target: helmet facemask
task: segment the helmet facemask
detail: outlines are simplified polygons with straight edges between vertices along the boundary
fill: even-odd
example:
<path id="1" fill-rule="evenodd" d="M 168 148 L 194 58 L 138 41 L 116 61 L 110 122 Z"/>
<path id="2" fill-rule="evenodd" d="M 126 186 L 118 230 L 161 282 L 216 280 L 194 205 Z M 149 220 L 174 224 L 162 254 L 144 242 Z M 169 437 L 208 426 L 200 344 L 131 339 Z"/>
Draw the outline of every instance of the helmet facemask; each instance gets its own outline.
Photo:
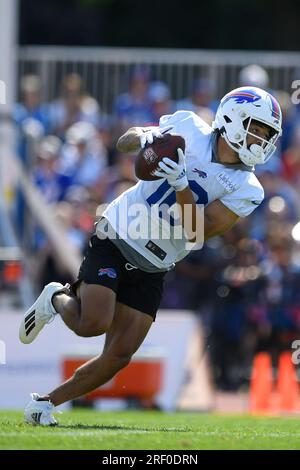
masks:
<path id="1" fill-rule="evenodd" d="M 243 126 L 238 133 L 235 133 L 234 137 L 227 132 L 221 132 L 222 136 L 230 147 L 237 152 L 240 159 L 245 165 L 250 166 L 266 163 L 277 149 L 275 144 L 279 136 L 279 132 L 272 128 L 268 124 L 251 117 L 246 116 L 242 122 Z M 266 139 L 255 134 L 249 130 L 252 123 L 262 124 L 268 127 L 270 132 L 270 138 Z M 247 141 L 248 136 L 255 137 L 256 143 L 248 144 Z"/>

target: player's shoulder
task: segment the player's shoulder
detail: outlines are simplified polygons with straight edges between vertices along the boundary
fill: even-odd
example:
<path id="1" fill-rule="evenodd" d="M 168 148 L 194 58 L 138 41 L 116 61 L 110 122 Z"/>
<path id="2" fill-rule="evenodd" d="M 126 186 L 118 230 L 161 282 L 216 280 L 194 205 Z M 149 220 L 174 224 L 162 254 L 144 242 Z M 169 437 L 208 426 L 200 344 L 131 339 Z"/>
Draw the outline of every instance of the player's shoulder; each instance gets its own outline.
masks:
<path id="1" fill-rule="evenodd" d="M 159 122 L 160 127 L 173 126 L 173 127 L 192 128 L 196 129 L 202 133 L 206 135 L 210 135 L 212 133 L 212 129 L 202 118 L 192 111 L 186 110 L 179 110 L 174 113 L 169 115 L 165 115 L 160 118 L 160 124 Z"/>
<path id="2" fill-rule="evenodd" d="M 222 203 L 240 217 L 245 217 L 249 215 L 260 205 L 264 198 L 264 191 L 262 186 L 253 172 L 231 169 L 217 176 L 218 182 L 224 186 L 226 192 L 224 196 L 220 199 Z"/>
<path id="3" fill-rule="evenodd" d="M 262 186 L 260 182 L 254 172 L 255 171 L 240 171 L 244 176 L 244 177 L 246 180 L 248 185 L 250 185 L 250 186 L 258 189 L 258 190 L 263 192 L 264 191 Z"/>
<path id="4" fill-rule="evenodd" d="M 252 199 L 258 202 L 257 206 L 264 198 L 264 190 L 261 184 L 253 171 L 235 170 L 230 171 L 230 178 L 235 186 L 236 190 L 245 195 L 244 197 Z"/>
<path id="5" fill-rule="evenodd" d="M 247 172 L 249 173 L 247 181 L 248 181 L 249 186 L 253 192 L 256 196 L 255 202 L 256 200 L 258 204 L 257 205 L 264 199 L 264 189 L 263 187 L 256 176 L 253 172 Z M 254 203 L 254 199 L 252 202 Z"/>

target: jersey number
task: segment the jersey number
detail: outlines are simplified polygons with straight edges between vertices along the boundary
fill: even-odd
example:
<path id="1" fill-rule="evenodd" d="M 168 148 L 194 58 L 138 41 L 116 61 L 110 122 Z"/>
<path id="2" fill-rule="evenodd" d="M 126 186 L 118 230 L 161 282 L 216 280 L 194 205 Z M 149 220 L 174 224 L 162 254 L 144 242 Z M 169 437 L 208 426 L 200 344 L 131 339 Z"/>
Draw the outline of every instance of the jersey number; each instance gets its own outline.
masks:
<path id="1" fill-rule="evenodd" d="M 159 207 L 163 205 L 170 207 L 176 202 L 176 194 L 173 190 L 165 199 L 161 200 L 171 187 L 166 179 L 157 189 L 155 192 L 146 199 L 147 203 L 151 206 L 158 203 L 160 200 Z M 208 194 L 197 182 L 193 180 L 189 180 L 189 186 L 192 191 L 197 197 L 196 204 L 201 204 L 206 205 L 208 201 Z M 170 224 L 174 227 L 175 222 L 173 217 L 170 216 Z M 162 211 L 159 211 L 159 215 L 162 219 L 163 215 Z"/>

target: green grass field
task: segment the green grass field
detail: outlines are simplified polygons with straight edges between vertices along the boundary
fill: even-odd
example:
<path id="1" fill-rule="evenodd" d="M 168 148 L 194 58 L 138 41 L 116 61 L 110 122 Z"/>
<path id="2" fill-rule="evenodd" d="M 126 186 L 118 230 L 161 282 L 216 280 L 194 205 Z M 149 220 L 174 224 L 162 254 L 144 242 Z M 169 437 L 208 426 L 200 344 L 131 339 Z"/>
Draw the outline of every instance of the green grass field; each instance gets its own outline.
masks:
<path id="1" fill-rule="evenodd" d="M 105 412 L 78 409 L 58 415 L 60 426 L 53 428 L 34 427 L 23 424 L 22 413 L 2 411 L 0 415 L 0 449 L 20 450 L 31 449 L 84 449 L 129 450 L 171 449 L 175 450 L 228 449 L 300 449 L 300 427 L 299 418 L 261 418 L 246 416 L 223 416 L 211 414 L 183 413 L 166 413 L 147 411 Z"/>

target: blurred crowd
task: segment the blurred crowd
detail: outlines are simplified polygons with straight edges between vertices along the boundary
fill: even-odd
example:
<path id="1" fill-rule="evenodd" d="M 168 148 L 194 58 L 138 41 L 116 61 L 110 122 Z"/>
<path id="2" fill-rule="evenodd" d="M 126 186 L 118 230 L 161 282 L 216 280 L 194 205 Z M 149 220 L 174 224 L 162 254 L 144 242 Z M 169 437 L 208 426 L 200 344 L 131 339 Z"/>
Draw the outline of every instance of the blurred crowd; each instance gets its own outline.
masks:
<path id="1" fill-rule="evenodd" d="M 242 220 L 223 237 L 217 237 L 207 242 L 201 251 L 193 252 L 166 276 L 162 309 L 192 309 L 205 327 L 217 387 L 226 390 L 235 390 L 247 382 L 253 354 L 261 350 L 271 351 L 275 362 L 279 351 L 291 347 L 292 340 L 300 336 L 300 223 L 299 205 L 300 193 L 300 105 L 294 105 L 286 91 L 272 90 L 267 71 L 256 65 L 249 65 L 241 70 L 237 86 L 251 85 L 267 89 L 277 97 L 283 112 L 283 135 L 276 155 L 256 172 L 265 190 L 265 200 L 249 218 Z M 202 76 L 194 82 L 190 95 L 177 101 L 172 99 L 172 92 L 166 83 L 152 80 L 148 68 L 136 67 L 131 71 L 129 91 L 116 97 L 110 113 L 105 115 L 94 97 L 89 94 L 81 77 L 74 73 L 64 77 L 59 98 L 50 103 L 41 103 L 42 85 L 39 77 L 33 75 L 23 76 L 20 83 L 21 99 L 14 109 L 14 118 L 18 131 L 18 153 L 31 180 L 55 210 L 56 217 L 64 228 L 70 243 L 83 253 L 94 223 L 98 205 L 110 201 L 136 183 L 134 168 L 134 155 L 118 153 L 115 146 L 117 138 L 131 126 L 156 125 L 161 115 L 169 114 L 179 109 L 192 110 L 210 124 L 213 119 L 220 97 L 215 95 L 215 84 Z M 29 216 L 22 191 L 16 190 L 14 214 L 18 236 L 32 261 L 32 276 L 38 289 L 50 281 L 70 281 L 69 275 L 56 257 L 50 243 L 42 229 L 32 219 L 28 236 Z"/>

